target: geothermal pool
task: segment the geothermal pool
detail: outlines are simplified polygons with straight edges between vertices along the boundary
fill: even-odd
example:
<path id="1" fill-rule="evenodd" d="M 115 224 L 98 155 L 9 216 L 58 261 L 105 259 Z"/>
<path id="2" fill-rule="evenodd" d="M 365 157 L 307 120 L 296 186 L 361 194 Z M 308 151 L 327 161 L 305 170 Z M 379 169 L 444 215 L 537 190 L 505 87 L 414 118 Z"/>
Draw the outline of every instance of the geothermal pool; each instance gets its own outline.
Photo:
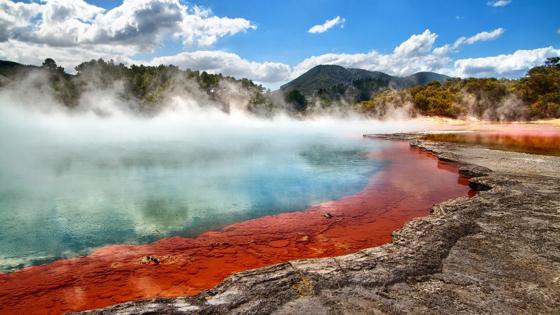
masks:
<path id="1" fill-rule="evenodd" d="M 230 147 L 221 151 L 219 146 L 209 146 L 192 141 L 180 141 L 136 142 L 95 144 L 94 151 L 83 144 L 34 144 L 32 153 L 41 152 L 41 159 L 23 156 L 16 168 L 13 163 L 0 163 L 0 272 L 10 272 L 25 266 L 48 262 L 60 258 L 82 255 L 99 246 L 121 243 L 133 244 L 144 243 L 171 236 L 193 236 L 231 223 L 282 212 L 303 210 L 314 204 L 356 193 L 365 187 L 370 177 L 388 164 L 389 160 L 368 157 L 368 153 L 380 151 L 386 143 L 358 138 L 319 135 L 308 138 L 309 143 L 271 147 L 268 143 L 275 140 L 264 138 L 251 140 L 231 139 Z"/>
<path id="2" fill-rule="evenodd" d="M 390 242 L 392 232 L 413 218 L 428 214 L 432 204 L 470 193 L 466 181 L 458 175 L 456 167 L 440 162 L 431 155 L 409 148 L 408 143 L 363 139 L 362 133 L 409 131 L 430 128 L 426 124 L 415 121 L 377 121 L 325 118 L 301 121 L 285 117 L 264 120 L 242 114 L 196 109 L 172 111 L 148 119 L 117 111 L 107 118 L 88 113 L 78 114 L 54 111 L 38 111 L 0 106 L 0 277 L 0 313 L 56 314 L 105 306 L 134 299 L 194 295 L 217 284 L 232 273 L 301 258 L 335 256 Z"/>
<path id="3" fill-rule="evenodd" d="M 61 260 L 0 275 L 0 313 L 24 312 L 28 314 L 61 313 L 100 307 L 136 299 L 190 295 L 196 294 L 217 284 L 232 273 L 300 258 L 337 256 L 389 242 L 393 231 L 411 219 L 428 214 L 431 206 L 435 203 L 470 193 L 466 180 L 458 175 L 456 166 L 441 162 L 431 155 L 409 147 L 407 142 L 383 142 L 353 139 L 348 142 L 353 151 L 332 152 L 336 158 L 319 158 L 320 163 L 316 166 L 304 157 L 301 165 L 327 180 L 332 178 L 339 188 L 347 185 L 346 196 L 334 200 L 315 203 L 302 211 L 285 212 L 277 209 L 278 214 L 261 216 L 220 227 L 216 226 L 194 238 L 166 237 L 151 243 L 135 245 L 111 245 L 98 248 L 86 256 Z M 147 255 L 156 258 L 157 262 L 146 260 Z M 334 180 L 335 176 L 348 177 L 343 180 Z M 329 191 L 331 199 L 336 195 Z M 325 171 L 329 176 L 321 175 Z"/>

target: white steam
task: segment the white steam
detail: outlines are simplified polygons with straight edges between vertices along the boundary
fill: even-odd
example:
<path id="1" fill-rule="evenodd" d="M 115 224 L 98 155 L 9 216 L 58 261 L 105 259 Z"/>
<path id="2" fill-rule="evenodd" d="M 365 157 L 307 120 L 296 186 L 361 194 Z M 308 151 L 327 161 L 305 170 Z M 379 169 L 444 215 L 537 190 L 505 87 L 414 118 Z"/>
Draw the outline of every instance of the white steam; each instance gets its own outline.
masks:
<path id="1" fill-rule="evenodd" d="M 69 109 L 56 102 L 47 89 L 26 89 L 20 84 L 20 88 L 0 90 L 0 213 L 0 271 L 9 271 L 34 263 L 86 253 L 92 247 L 118 242 L 142 242 L 169 235 L 178 230 L 196 235 L 198 226 L 211 226 L 211 218 L 221 224 L 268 213 L 255 213 L 264 202 L 273 202 L 284 210 L 319 202 L 329 195 L 313 195 L 313 185 L 324 185 L 326 190 L 337 192 L 340 187 L 328 185 L 337 169 L 353 161 L 330 160 L 315 162 L 324 153 L 358 149 L 363 150 L 381 146 L 362 139 L 364 133 L 400 132 L 427 129 L 429 125 L 424 122 L 405 120 L 374 121 L 356 117 L 323 116 L 305 120 L 291 118 L 287 115 L 279 114 L 270 119 L 258 118 L 244 110 L 246 100 L 242 95 L 230 98 L 229 114 L 215 106 L 208 106 L 188 93 L 171 94 L 157 115 L 138 115 L 134 110 L 136 104 L 120 101 L 118 85 L 102 91 L 92 90 L 82 96 L 77 109 Z M 347 174 L 342 180 L 355 186 L 363 176 Z M 293 201 L 297 193 L 308 189 L 311 195 L 299 197 L 298 205 Z M 259 177 L 270 173 L 276 175 L 264 185 Z M 236 93 L 234 85 L 223 88 L 232 95 Z M 24 84 L 35 84 L 42 78 L 34 77 Z M 295 184 L 293 190 L 284 191 L 286 183 Z M 243 213 L 243 209 L 254 209 L 252 214 Z M 327 179 L 321 182 L 313 178 L 322 176 Z M 362 168 L 371 169 L 367 160 Z"/>

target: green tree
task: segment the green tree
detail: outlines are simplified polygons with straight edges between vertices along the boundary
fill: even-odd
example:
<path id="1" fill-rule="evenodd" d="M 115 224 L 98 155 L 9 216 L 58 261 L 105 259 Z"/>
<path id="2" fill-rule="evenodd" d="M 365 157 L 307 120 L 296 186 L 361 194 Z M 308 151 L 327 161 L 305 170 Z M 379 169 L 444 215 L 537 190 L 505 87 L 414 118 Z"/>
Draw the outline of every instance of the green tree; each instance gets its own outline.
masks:
<path id="1" fill-rule="evenodd" d="M 560 117 L 560 57 L 547 58 L 544 65 L 532 68 L 528 71 L 527 75 L 518 81 L 516 85 L 516 92 L 525 102 L 529 104 L 529 108 L 532 118 L 556 118 Z"/>
<path id="2" fill-rule="evenodd" d="M 64 72 L 64 68 L 57 65 L 56 61 L 54 59 L 50 58 L 46 58 L 43 62 L 42 64 L 42 68 L 47 70 L 51 72 L 58 72 L 61 74 L 65 73 Z"/>
<path id="3" fill-rule="evenodd" d="M 553 69 L 560 70 L 560 57 L 549 57 L 545 62 L 545 67 L 547 67 Z"/>
<path id="4" fill-rule="evenodd" d="M 304 112 L 307 108 L 307 101 L 305 97 L 299 90 L 295 89 L 291 91 L 285 96 L 285 98 L 286 102 L 292 105 L 294 109 L 298 112 Z"/>
<path id="5" fill-rule="evenodd" d="M 50 58 L 46 58 L 42 64 L 42 67 L 48 70 L 49 70 L 53 71 L 57 69 L 58 66 L 57 65 L 54 59 Z"/>

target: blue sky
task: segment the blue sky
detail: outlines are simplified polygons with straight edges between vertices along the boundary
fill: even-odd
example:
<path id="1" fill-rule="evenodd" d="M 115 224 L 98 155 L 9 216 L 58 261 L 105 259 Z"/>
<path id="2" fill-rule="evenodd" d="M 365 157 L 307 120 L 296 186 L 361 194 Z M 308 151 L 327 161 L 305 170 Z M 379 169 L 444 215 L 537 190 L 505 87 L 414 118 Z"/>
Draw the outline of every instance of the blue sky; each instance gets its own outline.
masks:
<path id="1" fill-rule="evenodd" d="M 196 3 L 212 9 L 217 16 L 243 17 L 257 23 L 257 30 L 227 38 L 217 44 L 215 48 L 231 51 L 251 60 L 264 61 L 271 60 L 294 64 L 309 56 L 333 52 L 355 53 L 373 50 L 386 53 L 391 51 L 399 44 L 411 36 L 429 29 L 439 35 L 438 42 L 451 42 L 461 36 L 470 36 L 482 31 L 495 29 L 501 27 L 508 30 L 499 40 L 469 47 L 459 52 L 457 57 L 478 57 L 512 52 L 518 49 L 528 49 L 549 46 L 560 46 L 560 36 L 557 32 L 560 27 L 560 1 L 513 1 L 506 7 L 492 7 L 487 5 L 487 1 L 429 1 L 329 1 L 325 0 L 305 1 L 201 1 Z M 311 34 L 306 32 L 312 25 L 319 24 L 336 16 L 341 16 L 345 18 L 344 28 L 333 28 L 323 34 Z M 179 44 L 172 47 L 160 51 L 169 54 L 182 50 Z"/>
<path id="2" fill-rule="evenodd" d="M 329 63 L 382 71 L 397 75 L 407 75 L 417 71 L 434 71 L 459 76 L 484 76 L 515 77 L 521 75 L 530 67 L 560 52 L 560 1 L 501 0 L 437 1 L 388 0 L 356 1 L 264 1 L 248 0 L 244 1 L 208 0 L 196 1 L 162 0 L 116 1 L 53 0 L 45 2 L 24 1 L 18 4 L 12 1 L 0 0 L 0 8 L 18 18 L 0 18 L 0 57 L 28 63 L 37 63 L 49 53 L 70 71 L 78 62 L 96 57 L 110 58 L 127 63 L 173 63 L 183 67 L 248 77 L 273 88 L 320 63 Z M 309 33 L 310 28 L 336 18 L 338 23 L 321 33 Z M 404 43 L 399 54 L 395 48 Z"/>

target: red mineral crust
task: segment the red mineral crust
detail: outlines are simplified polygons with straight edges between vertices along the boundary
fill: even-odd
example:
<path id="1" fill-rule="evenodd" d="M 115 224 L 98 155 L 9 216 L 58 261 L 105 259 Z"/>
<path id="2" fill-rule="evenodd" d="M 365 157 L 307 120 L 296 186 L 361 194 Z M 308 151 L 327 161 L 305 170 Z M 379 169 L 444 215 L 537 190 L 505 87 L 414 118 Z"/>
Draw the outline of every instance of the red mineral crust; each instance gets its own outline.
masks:
<path id="1" fill-rule="evenodd" d="M 218 231 L 206 232 L 195 238 L 172 237 L 143 245 L 112 245 L 96 249 L 88 256 L 60 260 L 43 265 L 30 267 L 9 274 L 0 274 L 0 314 L 55 314 L 101 307 L 130 300 L 187 295 L 194 295 L 217 284 L 232 273 L 300 258 L 336 256 L 389 242 L 393 231 L 414 217 L 426 215 L 434 203 L 469 194 L 469 189 L 464 178 L 460 178 L 454 165 L 442 163 L 432 156 L 411 148 L 405 142 L 392 142 L 375 157 L 391 161 L 387 167 L 373 176 L 365 189 L 357 194 L 313 206 L 303 211 L 263 217 L 230 225 Z"/>
<path id="2" fill-rule="evenodd" d="M 556 129 L 529 129 L 525 128 L 513 129 L 506 129 L 505 127 L 503 131 L 489 131 L 465 133 L 456 133 L 430 134 L 423 137 L 427 140 L 459 143 L 472 144 L 479 144 L 494 149 L 523 152 L 536 154 L 553 155 L 560 156 L 560 132 Z"/>

